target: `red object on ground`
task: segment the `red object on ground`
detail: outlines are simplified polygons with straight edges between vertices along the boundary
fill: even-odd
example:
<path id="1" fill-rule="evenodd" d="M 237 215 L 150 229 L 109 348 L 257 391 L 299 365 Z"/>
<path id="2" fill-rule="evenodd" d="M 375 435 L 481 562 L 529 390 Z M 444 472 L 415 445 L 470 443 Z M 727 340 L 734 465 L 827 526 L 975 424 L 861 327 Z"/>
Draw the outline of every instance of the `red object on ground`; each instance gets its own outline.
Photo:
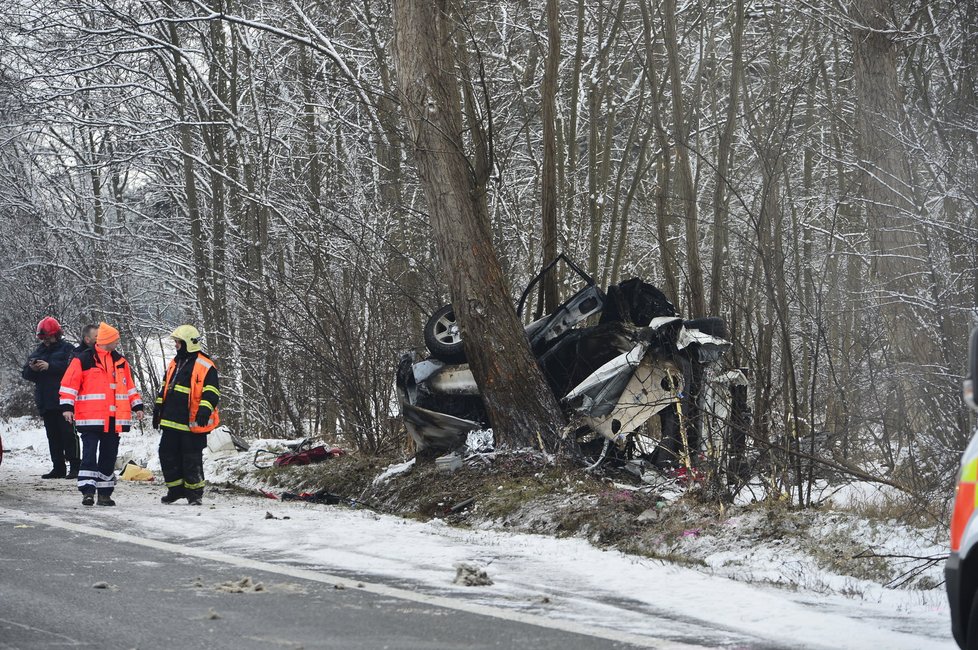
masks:
<path id="1" fill-rule="evenodd" d="M 702 483 L 705 474 L 700 470 L 695 468 L 689 469 L 684 466 L 673 469 L 669 473 L 670 477 L 677 481 L 678 485 L 687 486 L 693 483 Z"/>

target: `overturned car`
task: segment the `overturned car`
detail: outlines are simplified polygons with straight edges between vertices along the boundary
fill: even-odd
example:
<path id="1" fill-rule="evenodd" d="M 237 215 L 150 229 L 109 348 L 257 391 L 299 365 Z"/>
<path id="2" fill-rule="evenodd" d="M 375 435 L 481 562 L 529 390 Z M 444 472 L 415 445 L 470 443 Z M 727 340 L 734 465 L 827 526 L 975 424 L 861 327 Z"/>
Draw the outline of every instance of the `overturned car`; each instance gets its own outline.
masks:
<path id="1" fill-rule="evenodd" d="M 700 413 L 711 384 L 747 385 L 741 371 L 719 373 L 719 360 L 731 346 L 724 321 L 720 318 L 682 319 L 664 293 L 637 277 L 600 290 L 589 275 L 562 255 L 538 274 L 522 294 L 516 311 L 522 315 L 528 295 L 549 269 L 562 259 L 584 285 L 551 313 L 524 326 L 530 346 L 547 382 L 562 405 L 569 422 L 564 434 L 605 450 L 613 443 L 616 449 L 640 454 L 661 467 L 679 464 L 680 458 L 699 447 Z M 490 427 L 478 388 L 467 364 L 459 330 L 450 304 L 432 314 L 423 332 L 429 355 L 422 359 L 413 351 L 402 355 L 396 380 L 404 425 L 420 451 L 432 456 L 445 453 L 461 445 L 469 431 Z M 655 449 L 636 448 L 634 436 L 657 413 L 661 421 L 661 433 Z"/>

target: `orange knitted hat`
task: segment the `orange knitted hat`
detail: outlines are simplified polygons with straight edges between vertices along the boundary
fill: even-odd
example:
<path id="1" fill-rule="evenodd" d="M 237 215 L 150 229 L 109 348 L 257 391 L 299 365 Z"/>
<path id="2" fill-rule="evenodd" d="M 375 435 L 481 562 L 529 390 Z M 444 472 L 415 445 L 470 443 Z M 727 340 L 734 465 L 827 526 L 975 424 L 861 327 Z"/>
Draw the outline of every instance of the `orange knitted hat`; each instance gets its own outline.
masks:
<path id="1" fill-rule="evenodd" d="M 96 343 L 100 345 L 106 345 L 117 341 L 121 338 L 118 330 L 105 322 L 99 324 Z"/>

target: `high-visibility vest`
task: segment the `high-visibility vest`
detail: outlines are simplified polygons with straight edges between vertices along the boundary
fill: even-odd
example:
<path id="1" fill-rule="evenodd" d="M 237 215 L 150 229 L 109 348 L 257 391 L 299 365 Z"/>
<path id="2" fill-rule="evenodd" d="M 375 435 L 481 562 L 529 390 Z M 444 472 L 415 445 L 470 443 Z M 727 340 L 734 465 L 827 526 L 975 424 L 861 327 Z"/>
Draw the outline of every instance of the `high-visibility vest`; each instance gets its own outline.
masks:
<path id="1" fill-rule="evenodd" d="M 127 430 L 131 424 L 132 411 L 138 406 L 142 406 L 142 401 L 133 381 L 129 364 L 121 354 L 94 348 L 82 352 L 71 361 L 61 383 L 59 397 L 61 406 L 74 411 L 75 425 L 81 429 L 86 428 L 107 431 L 110 419 L 115 418 L 114 432 L 119 433 Z"/>
<path id="2" fill-rule="evenodd" d="M 205 379 L 211 368 L 217 369 L 215 363 L 202 353 L 198 352 L 191 375 L 189 391 L 189 429 L 192 433 L 205 434 L 217 427 L 220 423 L 219 413 L 215 405 L 203 398 L 204 391 L 213 392 L 219 397 L 216 387 L 205 385 Z M 177 367 L 176 360 L 171 358 L 164 380 L 162 399 L 165 402 L 172 379 Z M 206 425 L 199 427 L 196 423 L 196 416 L 202 401 L 212 410 Z"/>

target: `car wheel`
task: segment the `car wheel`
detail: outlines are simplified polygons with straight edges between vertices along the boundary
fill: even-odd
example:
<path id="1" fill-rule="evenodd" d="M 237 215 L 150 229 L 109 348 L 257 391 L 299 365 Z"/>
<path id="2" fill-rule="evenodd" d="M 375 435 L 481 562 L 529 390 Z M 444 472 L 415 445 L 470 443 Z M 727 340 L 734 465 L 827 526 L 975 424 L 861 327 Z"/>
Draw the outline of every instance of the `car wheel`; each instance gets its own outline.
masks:
<path id="1" fill-rule="evenodd" d="M 458 363 L 464 361 L 465 357 L 464 348 L 459 328 L 455 316 L 453 306 L 449 304 L 442 307 L 433 313 L 424 327 L 424 339 L 427 347 L 433 357 L 449 363 Z"/>
<path id="2" fill-rule="evenodd" d="M 978 650 L 978 593 L 972 598 L 966 631 L 966 641 L 962 650 Z"/>

